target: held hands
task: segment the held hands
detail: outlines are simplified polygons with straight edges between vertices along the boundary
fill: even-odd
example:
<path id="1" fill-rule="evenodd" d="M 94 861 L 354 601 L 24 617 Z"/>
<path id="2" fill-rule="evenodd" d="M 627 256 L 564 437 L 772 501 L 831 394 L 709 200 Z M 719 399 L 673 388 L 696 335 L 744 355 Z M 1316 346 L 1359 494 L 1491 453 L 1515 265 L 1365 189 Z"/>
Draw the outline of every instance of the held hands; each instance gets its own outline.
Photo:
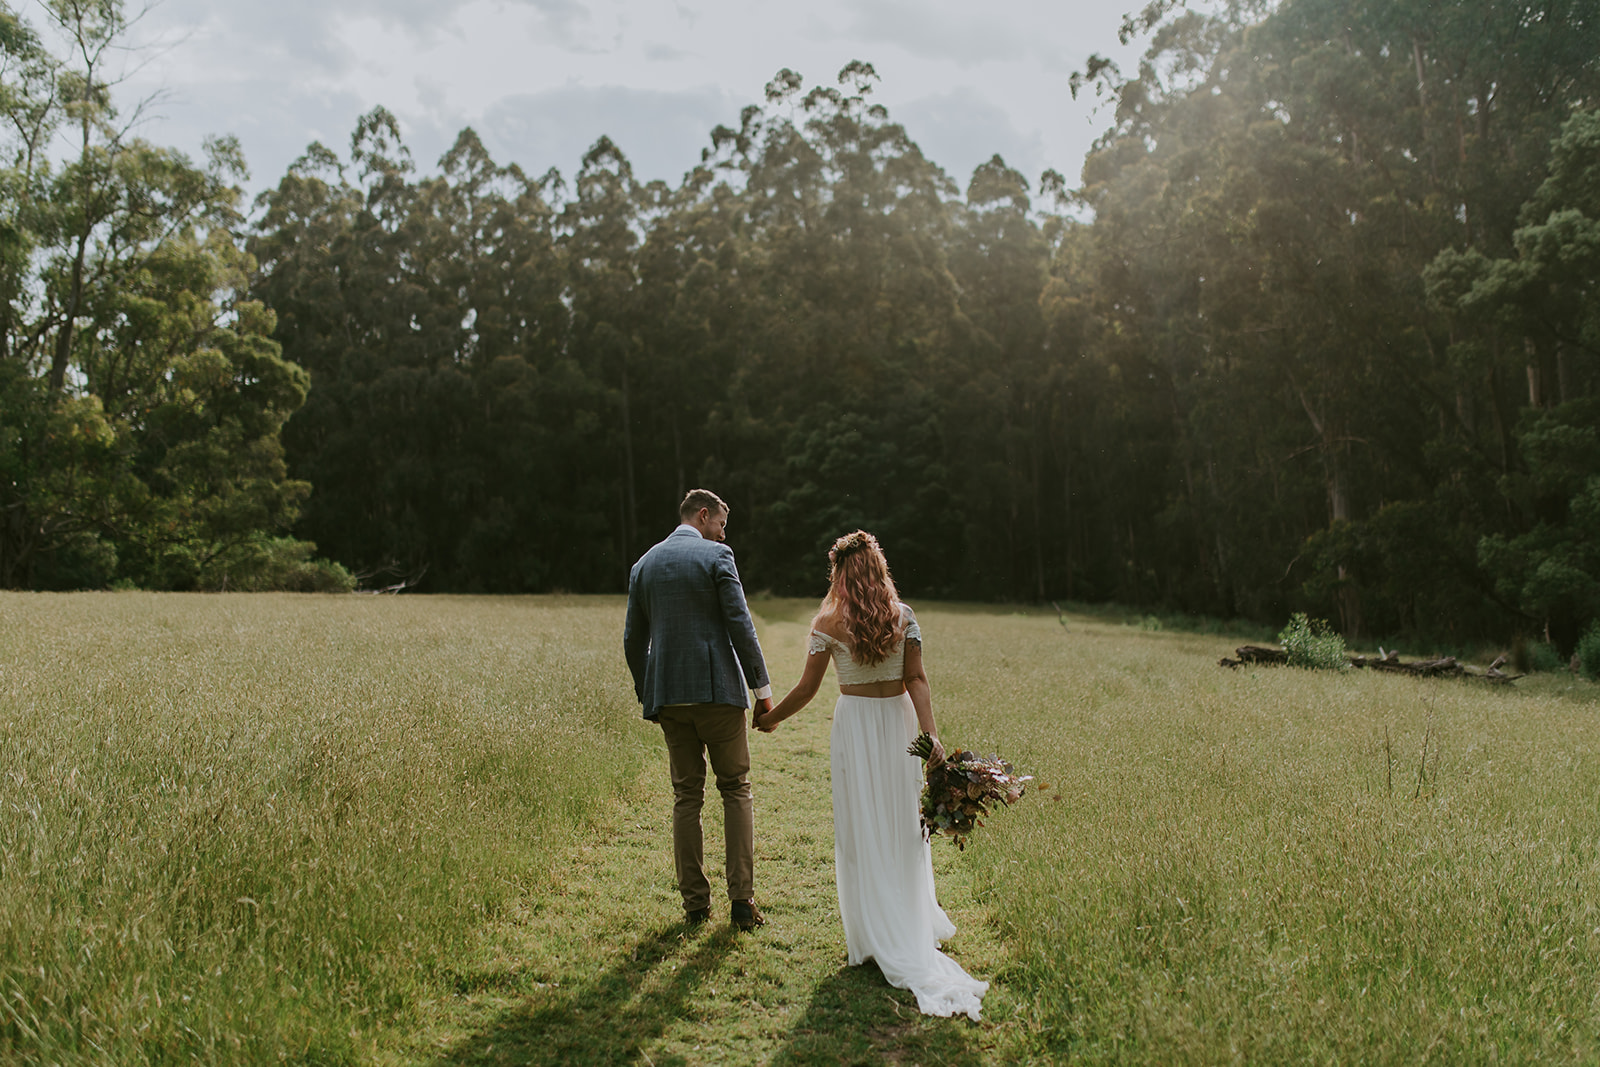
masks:
<path id="1" fill-rule="evenodd" d="M 774 705 L 771 697 L 756 700 L 755 710 L 752 720 L 753 727 L 762 732 L 769 733 L 773 732 L 777 723 L 763 724 L 763 716 L 772 712 Z"/>

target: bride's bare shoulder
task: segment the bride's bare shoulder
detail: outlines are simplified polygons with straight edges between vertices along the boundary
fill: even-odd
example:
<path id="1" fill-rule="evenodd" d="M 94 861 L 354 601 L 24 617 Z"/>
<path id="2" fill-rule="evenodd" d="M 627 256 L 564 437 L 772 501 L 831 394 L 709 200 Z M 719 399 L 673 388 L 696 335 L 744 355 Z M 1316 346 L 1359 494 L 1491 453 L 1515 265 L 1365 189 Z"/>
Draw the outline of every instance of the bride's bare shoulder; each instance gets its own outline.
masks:
<path id="1" fill-rule="evenodd" d="M 826 608 L 819 610 L 812 622 L 812 629 L 842 641 L 847 637 L 841 619 Z"/>

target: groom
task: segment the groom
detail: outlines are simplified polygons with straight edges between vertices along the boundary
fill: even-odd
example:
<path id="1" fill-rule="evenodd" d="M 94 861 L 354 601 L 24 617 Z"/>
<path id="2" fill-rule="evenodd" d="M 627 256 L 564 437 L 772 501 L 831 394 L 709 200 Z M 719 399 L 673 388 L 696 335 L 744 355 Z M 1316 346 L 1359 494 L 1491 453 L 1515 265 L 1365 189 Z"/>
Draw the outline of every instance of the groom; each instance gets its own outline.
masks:
<path id="1" fill-rule="evenodd" d="M 673 828 L 675 869 L 688 923 L 696 926 L 711 917 L 711 889 L 704 871 L 701 821 L 707 754 L 723 799 L 725 828 L 725 865 L 733 924 L 746 931 L 766 923 L 753 898 L 753 820 L 745 714 L 746 682 L 756 697 L 758 713 L 772 709 L 770 681 L 730 547 L 723 544 L 729 508 L 715 493 L 698 488 L 688 493 L 680 507 L 680 525 L 664 540 L 646 552 L 631 570 L 624 636 L 625 654 L 645 719 L 659 722 L 665 738 L 674 793 Z"/>

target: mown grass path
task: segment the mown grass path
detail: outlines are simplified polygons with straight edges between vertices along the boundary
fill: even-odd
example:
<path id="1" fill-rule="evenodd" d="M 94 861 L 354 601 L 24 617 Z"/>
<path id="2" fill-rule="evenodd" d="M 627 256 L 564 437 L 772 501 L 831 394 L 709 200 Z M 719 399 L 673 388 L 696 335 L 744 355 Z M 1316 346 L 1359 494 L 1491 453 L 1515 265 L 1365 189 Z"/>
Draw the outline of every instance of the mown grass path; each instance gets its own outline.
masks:
<path id="1" fill-rule="evenodd" d="M 910 993 L 890 988 L 874 966 L 849 968 L 835 901 L 828 743 L 832 702 L 826 694 L 773 735 L 751 735 L 757 840 L 757 894 L 770 923 L 747 935 L 729 927 L 726 901 L 717 901 L 713 921 L 693 932 L 683 925 L 670 860 L 670 794 L 664 749 L 589 840 L 557 866 L 550 885 L 530 893 L 486 932 L 472 965 L 453 975 L 454 994 L 422 1005 L 422 1026 L 389 1044 L 382 1057 L 394 1062 L 450 1064 L 686 1064 L 1011 1063 L 1004 951 L 945 843 L 936 842 L 935 863 L 941 901 L 960 931 L 946 949 L 974 974 L 992 981 L 983 1023 L 922 1017 Z M 760 633 L 779 695 L 796 679 L 804 652 L 804 621 L 764 621 Z M 704 817 L 708 867 L 721 860 L 721 803 L 710 788 Z"/>

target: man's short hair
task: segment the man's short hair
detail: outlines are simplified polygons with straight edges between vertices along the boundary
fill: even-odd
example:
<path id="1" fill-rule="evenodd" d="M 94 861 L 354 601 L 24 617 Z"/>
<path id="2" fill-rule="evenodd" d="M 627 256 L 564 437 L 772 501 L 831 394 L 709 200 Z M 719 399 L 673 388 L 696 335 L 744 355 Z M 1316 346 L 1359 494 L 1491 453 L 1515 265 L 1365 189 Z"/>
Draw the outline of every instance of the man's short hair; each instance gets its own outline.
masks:
<path id="1" fill-rule="evenodd" d="M 725 513 L 730 510 L 727 504 L 712 491 L 704 489 L 694 489 L 687 494 L 680 506 L 680 519 L 687 520 L 695 516 L 702 508 L 709 509 L 712 515 Z"/>

